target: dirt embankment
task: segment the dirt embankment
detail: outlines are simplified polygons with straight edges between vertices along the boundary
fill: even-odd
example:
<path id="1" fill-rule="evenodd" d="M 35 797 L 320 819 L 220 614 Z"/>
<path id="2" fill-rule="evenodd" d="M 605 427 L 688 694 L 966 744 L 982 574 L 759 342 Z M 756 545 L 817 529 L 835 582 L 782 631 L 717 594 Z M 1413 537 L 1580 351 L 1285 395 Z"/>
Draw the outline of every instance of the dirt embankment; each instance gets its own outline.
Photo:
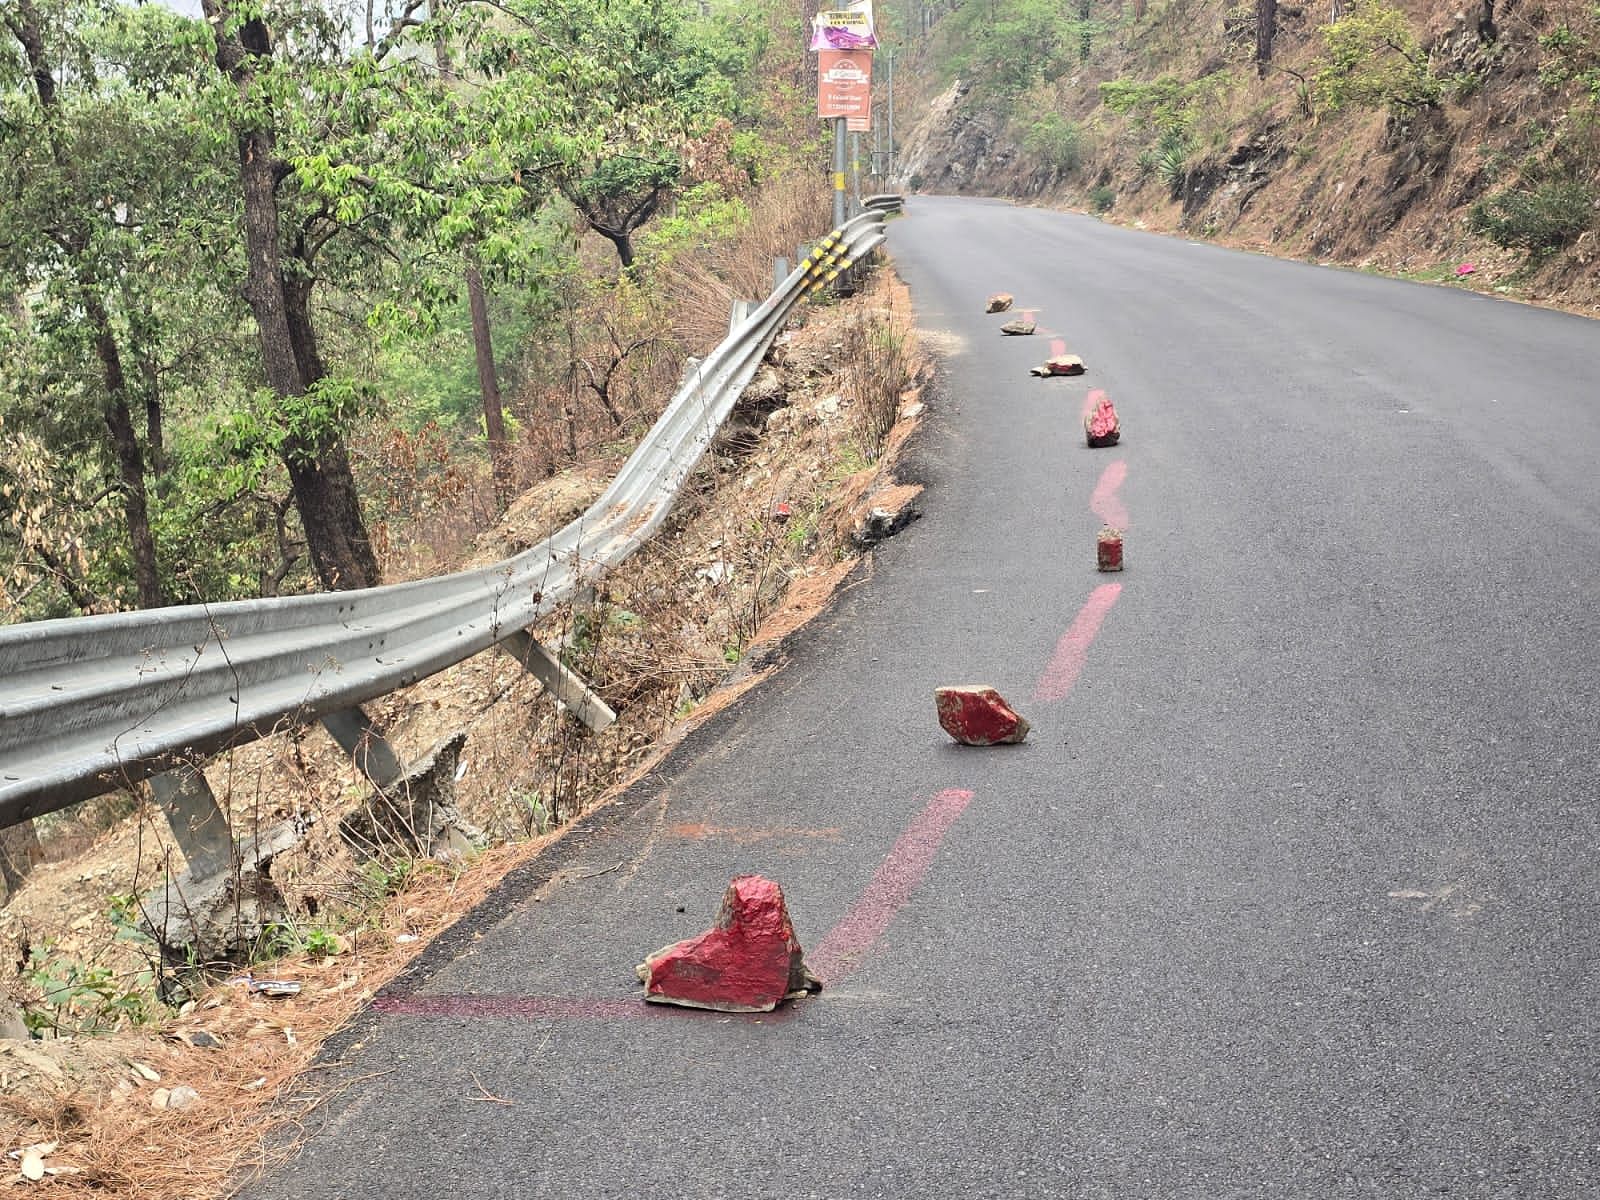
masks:
<path id="1" fill-rule="evenodd" d="M 1259 78 L 1254 62 L 1254 6 L 1172 0 L 1100 32 L 1086 61 L 1068 66 L 1020 97 L 1002 99 L 969 78 L 919 98 L 901 154 L 901 185 L 912 190 L 991 195 L 1096 212 L 1107 220 L 1290 256 L 1368 268 L 1596 313 L 1600 304 L 1600 111 L 1582 79 L 1563 79 L 1560 67 L 1600 53 L 1600 26 L 1576 0 L 1513 4 L 1481 0 L 1461 8 L 1430 0 L 1407 0 L 1401 7 L 1437 99 L 1433 103 L 1331 102 L 1317 79 L 1327 66 L 1326 7 L 1281 4 L 1271 67 Z M 931 79 L 951 53 L 936 28 L 917 50 Z M 1119 111 L 1107 105 L 1101 84 L 1127 85 Z M 1504 222 L 1499 245 L 1485 228 L 1483 208 Z M 1568 38 L 1589 38 L 1561 61 L 1552 47 Z M 1137 87 L 1166 87 L 1138 103 Z M 1371 62 L 1392 65 L 1395 54 L 1381 50 Z"/>

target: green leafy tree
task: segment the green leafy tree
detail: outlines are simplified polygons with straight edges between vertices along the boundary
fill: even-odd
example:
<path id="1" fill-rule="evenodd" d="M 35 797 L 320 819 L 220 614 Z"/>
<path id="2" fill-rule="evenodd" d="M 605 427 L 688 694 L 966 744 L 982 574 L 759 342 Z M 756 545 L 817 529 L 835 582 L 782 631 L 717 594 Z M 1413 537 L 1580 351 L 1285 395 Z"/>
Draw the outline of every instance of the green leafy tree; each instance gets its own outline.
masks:
<path id="1" fill-rule="evenodd" d="M 1436 106 L 1442 94 L 1442 84 L 1434 74 L 1405 13 L 1378 0 L 1356 0 L 1340 19 L 1321 28 L 1326 59 L 1315 80 L 1316 95 L 1330 111 L 1349 106 L 1407 111 Z"/>

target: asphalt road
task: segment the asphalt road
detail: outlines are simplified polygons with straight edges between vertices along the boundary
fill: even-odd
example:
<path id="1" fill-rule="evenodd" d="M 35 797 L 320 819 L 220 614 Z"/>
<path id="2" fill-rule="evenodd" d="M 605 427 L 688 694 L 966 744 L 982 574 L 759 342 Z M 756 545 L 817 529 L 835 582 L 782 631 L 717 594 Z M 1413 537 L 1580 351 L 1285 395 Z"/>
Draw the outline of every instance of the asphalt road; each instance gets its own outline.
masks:
<path id="1" fill-rule="evenodd" d="M 1225 251 L 995 202 L 915 198 L 889 245 L 947 365 L 908 472 L 928 484 L 922 520 L 880 549 L 876 572 L 798 639 L 790 667 L 695 737 L 673 761 L 464 922 L 389 999 L 335 1047 L 344 1084 L 293 1163 L 247 1193 L 262 1200 L 350 1197 L 1071 1197 L 1075 1198 L 1592 1197 L 1600 1193 L 1600 810 L 1600 324 L 1481 297 Z M 781 880 L 807 945 L 835 926 L 927 800 L 953 787 L 973 792 L 917 890 L 851 976 L 779 1019 L 634 1010 L 631 967 L 646 951 L 704 927 L 729 876 L 752 869 Z M 962 752 L 933 725 L 933 686 L 992 681 L 1035 723 L 1023 747 Z M 1081 606 L 1110 577 L 1122 585 L 1065 700 L 1029 700 Z M 1115 461 L 1126 463 L 1127 571 L 1096 575 L 1090 494 Z M 1121 446 L 1087 451 L 1078 418 L 1089 387 L 1107 388 L 1123 417 Z M 1038 309 L 1042 338 L 1002 339 L 981 302 L 999 289 Z M 1030 379 L 1054 333 L 1090 367 L 1081 380 Z M 745 833 L 688 837 L 686 825 Z"/>

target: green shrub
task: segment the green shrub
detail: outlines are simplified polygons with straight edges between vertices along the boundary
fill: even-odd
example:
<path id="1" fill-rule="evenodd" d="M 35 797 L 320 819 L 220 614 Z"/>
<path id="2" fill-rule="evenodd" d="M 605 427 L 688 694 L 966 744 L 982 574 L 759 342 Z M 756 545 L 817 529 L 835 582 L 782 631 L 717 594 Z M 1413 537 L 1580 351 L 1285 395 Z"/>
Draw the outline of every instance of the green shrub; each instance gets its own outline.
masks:
<path id="1" fill-rule="evenodd" d="M 1035 120 L 1025 131 L 1021 140 L 1025 149 L 1062 174 L 1070 175 L 1081 169 L 1085 150 L 1086 136 L 1081 125 L 1056 113 L 1048 113 Z"/>
<path id="2" fill-rule="evenodd" d="M 1469 220 L 1470 227 L 1502 247 L 1525 249 L 1535 256 L 1547 254 L 1575 240 L 1595 224 L 1596 191 L 1591 185 L 1577 180 L 1547 181 L 1534 187 L 1507 189 L 1481 199 L 1472 208 Z"/>
<path id="3" fill-rule="evenodd" d="M 1330 110 L 1351 106 L 1363 108 L 1388 108 L 1403 111 L 1437 105 L 1443 89 L 1402 10 L 1388 7 L 1379 0 L 1355 0 L 1347 14 L 1337 21 L 1321 28 L 1325 56 L 1315 82 L 1316 97 Z"/>
<path id="4" fill-rule="evenodd" d="M 1102 214 L 1109 211 L 1114 205 L 1116 197 L 1115 191 L 1109 186 L 1102 185 L 1093 189 L 1090 193 L 1089 198 L 1092 209 L 1095 213 Z"/>

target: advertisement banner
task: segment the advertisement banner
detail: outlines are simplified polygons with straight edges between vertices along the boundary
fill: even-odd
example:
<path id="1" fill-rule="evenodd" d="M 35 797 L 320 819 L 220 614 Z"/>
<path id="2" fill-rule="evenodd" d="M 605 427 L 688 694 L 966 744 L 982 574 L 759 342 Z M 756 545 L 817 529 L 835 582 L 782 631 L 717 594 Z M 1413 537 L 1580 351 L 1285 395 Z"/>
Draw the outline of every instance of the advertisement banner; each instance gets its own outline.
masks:
<path id="1" fill-rule="evenodd" d="M 822 50 L 819 55 L 819 116 L 826 118 L 861 118 L 870 120 L 872 53 L 868 51 L 844 51 Z"/>
<path id="2" fill-rule="evenodd" d="M 813 19 L 813 33 L 809 48 L 813 51 L 844 50 L 871 50 L 877 47 L 871 0 L 859 0 L 834 9 L 820 11 Z"/>

